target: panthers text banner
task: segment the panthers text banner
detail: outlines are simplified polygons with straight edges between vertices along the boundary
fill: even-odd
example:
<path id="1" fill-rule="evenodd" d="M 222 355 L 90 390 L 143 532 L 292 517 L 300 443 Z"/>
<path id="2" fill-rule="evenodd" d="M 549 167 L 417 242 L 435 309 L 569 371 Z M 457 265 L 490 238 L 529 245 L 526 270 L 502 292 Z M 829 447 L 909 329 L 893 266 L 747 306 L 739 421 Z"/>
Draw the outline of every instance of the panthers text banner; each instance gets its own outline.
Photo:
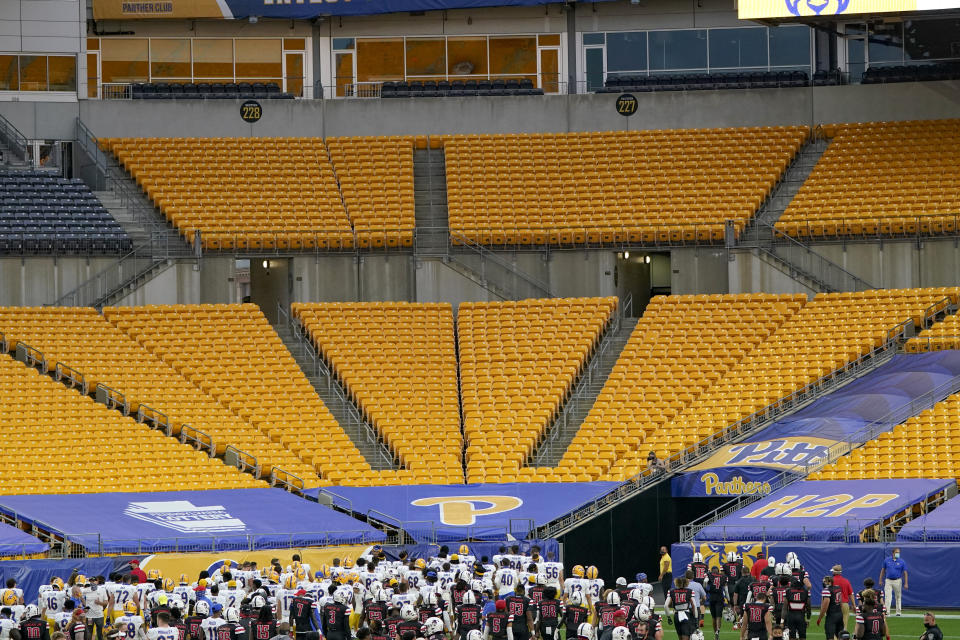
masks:
<path id="1" fill-rule="evenodd" d="M 322 16 L 351 15 L 367 15 L 399 12 L 481 8 L 485 7 L 533 5 L 548 4 L 557 0 L 93 0 L 94 19 L 145 19 L 198 18 L 245 19 L 251 17 L 293 19 L 307 19 Z M 589 0 L 593 2 L 606 0 Z"/>
<path id="2" fill-rule="evenodd" d="M 140 493 L 110 493 L 75 495 L 0 496 L 0 511 L 69 539 L 73 543 L 83 545 L 91 553 L 150 553 L 168 551 L 243 550 L 376 542 L 385 539 L 384 533 L 355 519 L 309 500 L 295 496 L 280 489 L 224 490 Z"/>
<path id="3" fill-rule="evenodd" d="M 803 481 L 794 483 L 703 528 L 694 536 L 698 541 L 790 541 L 795 540 L 853 542 L 858 540 L 863 530 L 945 489 L 956 482 L 951 480 L 897 479 L 845 481 Z"/>
<path id="4" fill-rule="evenodd" d="M 612 490 L 618 484 L 611 482 L 592 482 L 588 483 L 529 483 L 363 487 L 336 487 L 331 489 L 336 505 L 392 524 L 400 523 L 407 532 L 420 542 L 455 541 L 467 538 L 471 539 L 502 540 L 509 534 L 518 539 L 524 538 L 532 527 L 543 525 Z"/>
<path id="5" fill-rule="evenodd" d="M 739 0 L 738 15 L 740 19 L 757 19 L 854 15 L 924 11 L 957 8 L 960 4 L 959 0 Z"/>

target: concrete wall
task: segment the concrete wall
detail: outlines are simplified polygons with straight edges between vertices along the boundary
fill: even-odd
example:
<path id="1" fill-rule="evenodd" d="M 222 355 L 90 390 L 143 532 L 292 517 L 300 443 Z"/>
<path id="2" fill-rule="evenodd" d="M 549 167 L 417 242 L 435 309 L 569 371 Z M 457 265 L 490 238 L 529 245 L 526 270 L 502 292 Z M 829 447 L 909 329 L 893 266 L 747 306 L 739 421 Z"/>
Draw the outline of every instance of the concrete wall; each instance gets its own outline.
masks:
<path id="1" fill-rule="evenodd" d="M 694 294 L 724 293 L 728 292 L 727 251 L 721 247 L 713 248 L 690 248 L 674 249 L 671 253 L 670 263 L 671 271 L 670 292 L 675 295 Z"/>
<path id="2" fill-rule="evenodd" d="M 110 258 L 0 258 L 0 304 L 7 306 L 34 306 L 52 303 L 63 294 L 75 289 L 77 285 L 88 279 L 114 261 Z"/>
<path id="3" fill-rule="evenodd" d="M 0 113 L 12 121 L 28 138 L 73 138 L 75 117 L 79 116 L 97 136 L 309 136 L 524 132 L 553 132 L 725 126 L 808 125 L 834 122 L 955 117 L 960 111 L 960 81 L 941 82 L 778 89 L 648 93 L 636 95 L 640 103 L 637 115 L 627 118 L 615 113 L 616 94 L 592 94 L 553 96 L 341 100 L 263 101 L 264 115 L 256 125 L 242 122 L 237 101 L 109 101 L 83 100 L 78 103 L 32 103 L 0 102 Z"/>
<path id="4" fill-rule="evenodd" d="M 803 293 L 809 295 L 817 292 L 803 283 L 793 279 L 789 274 L 785 272 L 780 264 L 759 255 L 752 251 L 732 251 L 730 255 L 732 259 L 727 262 L 728 273 L 729 293 L 765 292 L 770 293 Z"/>

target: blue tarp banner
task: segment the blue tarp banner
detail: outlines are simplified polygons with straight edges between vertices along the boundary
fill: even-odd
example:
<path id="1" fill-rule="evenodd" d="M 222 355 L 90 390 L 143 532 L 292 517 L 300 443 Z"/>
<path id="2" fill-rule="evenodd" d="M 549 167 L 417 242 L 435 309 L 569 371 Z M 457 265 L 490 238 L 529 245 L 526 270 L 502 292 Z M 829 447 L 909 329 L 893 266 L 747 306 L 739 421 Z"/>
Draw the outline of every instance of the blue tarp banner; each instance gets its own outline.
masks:
<path id="1" fill-rule="evenodd" d="M 0 523 L 0 556 L 8 556 L 32 554 L 45 553 L 49 548 L 49 544 L 41 541 L 11 525 Z"/>
<path id="2" fill-rule="evenodd" d="M 518 538 L 524 537 L 531 528 L 545 524 L 569 512 L 618 486 L 615 482 L 591 482 L 587 483 L 531 483 L 360 487 L 337 487 L 332 490 L 337 505 L 391 524 L 400 523 L 409 534 L 421 542 L 441 542 L 468 539 L 503 540 L 508 534 Z"/>
<path id="3" fill-rule="evenodd" d="M 434 11 L 452 9 L 473 9 L 485 7 L 535 5 L 557 3 L 557 0 L 93 0 L 93 14 L 95 19 L 187 19 L 191 18 L 244 19 L 256 17 L 291 19 L 308 19 L 323 16 L 352 15 L 365 15 L 417 11 Z M 603 0 L 588 0 L 592 2 Z"/>
<path id="4" fill-rule="evenodd" d="M 878 480 L 835 481 L 803 481 L 792 484 L 700 530 L 695 536 L 695 540 L 708 541 L 728 540 L 733 541 L 812 541 L 857 542 L 861 531 L 954 484 L 955 480 L 884 479 Z"/>
<path id="5" fill-rule="evenodd" d="M 67 538 L 92 550 L 97 548 L 106 553 L 151 553 L 165 551 L 208 551 L 236 549 L 261 549 L 384 541 L 384 533 L 351 517 L 282 490 L 255 489 L 138 493 L 110 493 L 75 495 L 0 496 L 0 511 Z"/>
<path id="6" fill-rule="evenodd" d="M 676 497 L 707 497 L 767 494 L 771 491 L 770 481 L 798 465 L 809 465 L 823 458 L 832 446 L 841 442 L 858 442 L 890 429 L 933 404 L 934 399 L 918 404 L 913 401 L 936 389 L 941 389 L 960 375 L 960 350 L 917 354 L 902 354 L 853 382 L 776 422 L 744 442 L 725 447 L 705 461 L 671 480 L 672 494 Z"/>
<path id="7" fill-rule="evenodd" d="M 960 496 L 956 496 L 928 513 L 912 520 L 899 530 L 897 537 L 899 541 L 960 542 Z"/>
<path id="8" fill-rule="evenodd" d="M 448 548 L 450 553 L 457 553 L 461 544 L 465 544 L 469 547 L 471 555 L 475 556 L 478 561 L 485 556 L 489 559 L 499 552 L 499 548 L 504 545 L 508 547 L 514 544 L 520 547 L 520 553 L 528 555 L 532 546 L 538 546 L 542 556 L 547 557 L 551 552 L 555 557 L 559 557 L 559 542 L 555 539 L 531 539 L 506 542 L 449 541 L 444 543 Z M 438 555 L 440 545 L 434 544 L 420 544 L 416 545 L 391 545 L 382 547 L 388 559 L 397 561 L 400 552 L 405 550 L 411 559 L 434 557 Z"/>
<path id="9" fill-rule="evenodd" d="M 955 576 L 960 569 L 960 544 L 850 544 L 787 542 L 770 542 L 761 548 L 778 561 L 783 561 L 789 551 L 796 553 L 809 574 L 815 590 L 836 563 L 841 565 L 843 574 L 851 583 L 855 591 L 860 591 L 865 578 L 870 577 L 877 580 L 885 559 L 894 547 L 899 547 L 908 567 L 909 589 L 902 591 L 903 607 L 950 608 L 960 607 L 960 590 L 944 587 L 944 576 Z M 675 576 L 679 567 L 684 567 L 691 562 L 694 547 L 705 555 L 705 561 L 712 566 L 717 564 L 727 551 L 733 550 L 743 554 L 745 566 L 751 566 L 761 545 L 752 543 L 696 542 L 673 544 L 671 550 Z M 916 619 L 917 636 L 922 632 L 922 620 Z M 813 606 L 819 605 L 819 597 L 813 596 Z"/>

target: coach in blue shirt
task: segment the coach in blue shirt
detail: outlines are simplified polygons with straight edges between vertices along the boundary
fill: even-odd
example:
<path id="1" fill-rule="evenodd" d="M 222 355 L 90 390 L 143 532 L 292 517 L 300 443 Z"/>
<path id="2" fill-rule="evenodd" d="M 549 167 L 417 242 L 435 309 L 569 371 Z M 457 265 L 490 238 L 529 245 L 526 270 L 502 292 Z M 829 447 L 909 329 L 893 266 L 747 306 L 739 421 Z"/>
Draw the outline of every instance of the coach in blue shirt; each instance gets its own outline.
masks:
<path id="1" fill-rule="evenodd" d="M 906 562 L 900 558 L 900 548 L 892 548 L 891 557 L 885 559 L 880 575 L 879 583 L 884 585 L 885 608 L 888 616 L 891 610 L 891 600 L 894 595 L 896 599 L 896 616 L 901 616 L 902 591 L 907 589 L 908 575 Z"/>

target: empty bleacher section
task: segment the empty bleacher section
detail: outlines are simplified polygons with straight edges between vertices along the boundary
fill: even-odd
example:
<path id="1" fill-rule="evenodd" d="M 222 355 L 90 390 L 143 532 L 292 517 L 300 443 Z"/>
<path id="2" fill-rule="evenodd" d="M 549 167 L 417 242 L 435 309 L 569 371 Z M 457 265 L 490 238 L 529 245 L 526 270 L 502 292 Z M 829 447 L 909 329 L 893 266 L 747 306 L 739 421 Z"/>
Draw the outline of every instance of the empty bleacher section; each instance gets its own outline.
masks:
<path id="1" fill-rule="evenodd" d="M 113 153 L 170 221 L 192 243 L 196 231 L 200 230 L 203 249 L 253 249 L 346 248 L 354 246 L 354 239 L 323 140 L 319 138 L 121 138 L 101 140 L 101 144 Z"/>
<path id="2" fill-rule="evenodd" d="M 344 205 L 356 232 L 359 247 L 412 247 L 414 226 L 413 153 L 413 137 L 382 137 L 348 137 L 328 139 L 327 144 L 343 196 Z"/>
<path id="3" fill-rule="evenodd" d="M 461 461 L 462 451 L 453 312 L 450 304 L 382 303 L 299 303 L 293 305 L 293 313 L 307 330 L 313 343 L 369 422 L 376 428 L 412 476 L 407 482 L 423 484 L 463 482 Z"/>
<path id="4" fill-rule="evenodd" d="M 802 71 L 757 71 L 745 73 L 722 73 L 631 75 L 608 75 L 603 87 L 597 92 L 606 93 L 668 91 L 681 91 L 727 89 L 783 88 L 807 86 L 809 81 L 807 73 Z"/>
<path id="5" fill-rule="evenodd" d="M 734 295 L 658 296 L 651 300 L 599 396 L 557 468 L 536 470 L 536 477 L 559 479 L 572 471 L 582 469 L 594 479 L 622 479 L 644 465 L 648 450 L 655 449 L 662 455 L 677 446 L 676 440 L 699 439 L 711 433 L 708 429 L 677 433 L 670 424 L 706 390 L 715 384 L 801 308 L 806 301 L 805 295 L 738 294 Z"/>
<path id="6" fill-rule="evenodd" d="M 934 63 L 907 65 L 871 66 L 864 72 L 861 82 L 865 84 L 880 84 L 906 82 L 955 80 L 960 78 L 960 65 L 956 62 Z"/>
<path id="7" fill-rule="evenodd" d="M 459 80 L 431 80 L 408 82 L 384 82 L 380 88 L 380 98 L 435 97 L 486 96 L 497 96 L 544 95 L 543 88 L 534 88 L 532 79 L 526 78 L 521 79 L 512 78 L 489 80 L 485 79 Z"/>
<path id="8" fill-rule="evenodd" d="M 519 477 L 520 469 L 546 432 L 602 335 L 617 304 L 617 298 L 582 298 L 531 300 L 491 303 L 462 303 L 459 309 L 457 321 L 460 355 L 461 388 L 466 446 L 466 482 L 511 482 Z"/>
<path id="9" fill-rule="evenodd" d="M 910 418 L 904 423 L 855 449 L 832 464 L 809 476 L 813 480 L 826 480 L 906 478 L 960 478 L 960 464 L 951 453 L 960 449 L 960 394 L 954 394 L 918 415 Z"/>
<path id="10" fill-rule="evenodd" d="M 876 122 L 824 126 L 824 132 L 832 140 L 810 175 L 777 223 L 777 228 L 793 237 L 808 238 L 847 236 L 878 236 L 957 233 L 960 210 L 960 176 L 956 169 L 960 160 L 960 120 L 930 120 L 926 121 Z"/>
<path id="11" fill-rule="evenodd" d="M 461 135 L 445 138 L 446 173 L 451 231 L 483 245 L 530 245 L 671 244 L 723 242 L 725 221 L 732 220 L 739 233 L 772 190 L 809 134 L 805 127 L 752 128 L 553 134 Z"/>
<path id="12" fill-rule="evenodd" d="M 0 254 L 31 255 L 84 255 L 127 252 L 132 246 L 130 238 L 121 226 L 107 211 L 82 180 L 61 178 L 47 171 L 0 169 Z"/>
<path id="13" fill-rule="evenodd" d="M 950 349 L 960 349 L 960 316 L 955 314 L 947 317 L 942 321 L 924 330 L 916 337 L 908 341 L 904 349 L 909 352 L 915 352 L 938 351 Z"/>
<path id="14" fill-rule="evenodd" d="M 244 99 L 248 98 L 265 99 L 294 99 L 293 94 L 281 92 L 280 85 L 273 83 L 251 83 L 247 82 L 233 83 L 199 83 L 136 83 L 132 85 L 130 97 L 134 99 Z"/>
<path id="15" fill-rule="evenodd" d="M 121 491 L 171 491 L 189 489 L 225 489 L 267 486 L 260 481 L 140 423 L 100 404 L 4 354 L 0 355 L 0 472 L 4 479 L 0 486 L 0 493 L 7 495 L 25 494 L 90 493 Z"/>
<path id="16" fill-rule="evenodd" d="M 277 433 L 269 435 L 233 412 L 210 393 L 236 373 L 213 369 L 199 385 L 194 385 L 163 360 L 149 353 L 150 339 L 145 337 L 138 343 L 91 308 L 9 307 L 0 309 L 0 331 L 5 334 L 11 349 L 20 341 L 40 351 L 46 356 L 49 369 L 58 361 L 82 373 L 91 389 L 100 383 L 123 394 L 135 413 L 141 404 L 150 407 L 149 416 L 169 421 L 174 433 L 179 433 L 184 424 L 209 435 L 221 455 L 231 445 L 255 457 L 266 474 L 276 465 L 291 473 L 307 474 L 314 468 L 299 459 Z"/>
<path id="17" fill-rule="evenodd" d="M 167 364 L 243 422 L 252 433 L 259 434 L 286 454 L 286 460 L 277 463 L 284 471 L 297 475 L 309 486 L 317 486 L 316 474 L 321 474 L 327 484 L 370 478 L 370 467 L 334 419 L 258 307 L 247 305 L 182 305 L 105 308 L 104 316 L 157 358 Z"/>

